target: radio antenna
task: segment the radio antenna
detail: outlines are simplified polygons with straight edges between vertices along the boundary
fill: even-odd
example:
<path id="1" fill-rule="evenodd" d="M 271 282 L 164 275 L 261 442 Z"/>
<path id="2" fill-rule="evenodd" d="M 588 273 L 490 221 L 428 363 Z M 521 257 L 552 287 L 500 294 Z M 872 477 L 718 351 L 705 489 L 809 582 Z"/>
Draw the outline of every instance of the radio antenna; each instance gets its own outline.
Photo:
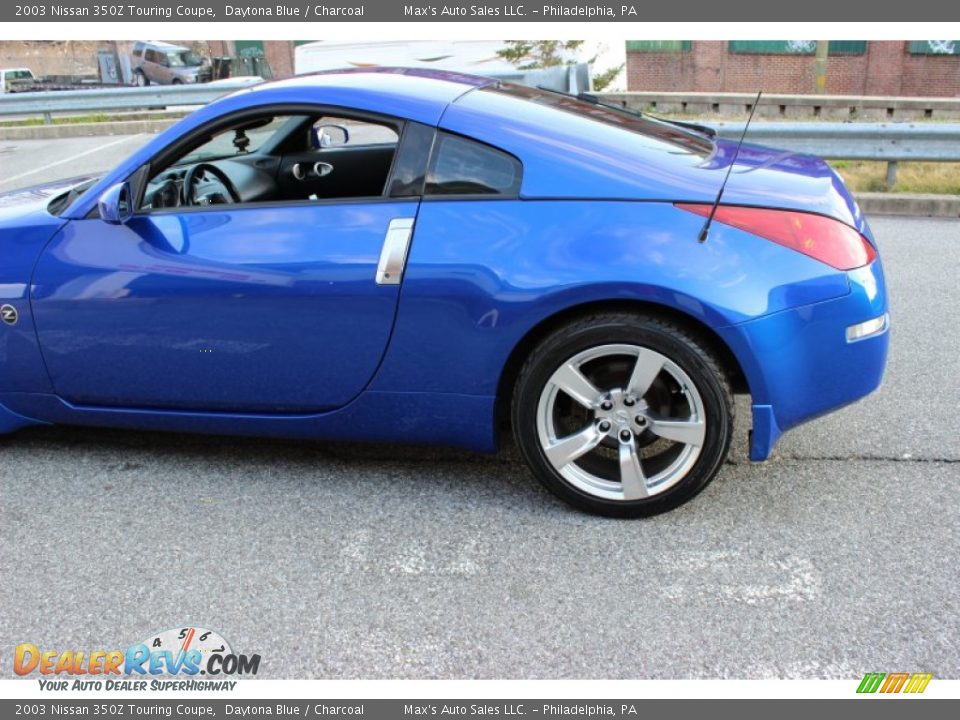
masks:
<path id="1" fill-rule="evenodd" d="M 728 180 L 732 170 L 737 160 L 748 129 L 760 100 L 762 95 L 762 90 L 757 93 L 755 101 L 751 108 L 749 116 L 737 145 L 732 159 L 727 169 L 725 176 L 710 212 L 698 236 L 698 242 L 703 243 L 707 240 L 710 228 L 716 212 L 720 203 Z"/>

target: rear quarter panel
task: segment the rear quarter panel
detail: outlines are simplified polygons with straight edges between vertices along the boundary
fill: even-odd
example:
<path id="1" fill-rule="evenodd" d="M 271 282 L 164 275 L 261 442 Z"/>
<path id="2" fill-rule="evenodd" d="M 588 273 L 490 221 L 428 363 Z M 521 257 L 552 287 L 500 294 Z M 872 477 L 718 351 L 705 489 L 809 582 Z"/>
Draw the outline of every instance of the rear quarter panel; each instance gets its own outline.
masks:
<path id="1" fill-rule="evenodd" d="M 403 283 L 393 340 L 372 389 L 399 392 L 429 392 L 495 395 L 506 360 L 523 337 L 545 319 L 576 306 L 601 301 L 641 301 L 669 307 L 716 329 L 794 307 L 845 295 L 850 291 L 846 275 L 800 254 L 731 227 L 715 226 L 707 243 L 696 242 L 703 219 L 662 202 L 509 200 L 425 200 L 421 205 Z"/>

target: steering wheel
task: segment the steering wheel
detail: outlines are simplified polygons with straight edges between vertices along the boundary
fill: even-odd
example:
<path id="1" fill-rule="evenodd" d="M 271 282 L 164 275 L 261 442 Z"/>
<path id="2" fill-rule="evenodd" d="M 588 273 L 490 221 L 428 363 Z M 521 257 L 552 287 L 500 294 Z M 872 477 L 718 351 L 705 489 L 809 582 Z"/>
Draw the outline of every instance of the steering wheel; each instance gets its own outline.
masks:
<path id="1" fill-rule="evenodd" d="M 219 167 L 209 163 L 197 163 L 189 168 L 184 178 L 181 193 L 182 204 L 192 206 L 198 204 L 194 193 L 197 182 L 204 178 L 207 172 L 212 175 L 219 181 L 230 197 L 232 202 L 239 203 L 240 198 L 231 180 Z"/>

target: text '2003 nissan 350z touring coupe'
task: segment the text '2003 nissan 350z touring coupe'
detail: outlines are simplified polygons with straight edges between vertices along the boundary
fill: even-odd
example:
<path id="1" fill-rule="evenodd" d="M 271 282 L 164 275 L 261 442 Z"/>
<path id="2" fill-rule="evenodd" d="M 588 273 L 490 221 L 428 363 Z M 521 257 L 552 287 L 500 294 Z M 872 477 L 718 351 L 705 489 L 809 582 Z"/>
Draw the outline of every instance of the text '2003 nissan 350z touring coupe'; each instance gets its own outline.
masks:
<path id="1" fill-rule="evenodd" d="M 717 474 L 731 443 L 735 393 L 749 393 L 752 405 L 751 459 L 766 459 L 783 431 L 865 396 L 881 382 L 888 346 L 888 308 L 881 265 L 867 223 L 839 177 L 819 158 L 717 139 L 706 129 L 630 114 L 595 101 L 463 75 L 387 68 L 326 73 L 259 85 L 209 104 L 162 133 L 102 178 L 49 184 L 0 196 L 0 348 L 0 430 L 49 423 L 325 439 L 432 443 L 492 452 L 507 425 L 535 475 L 554 493 L 579 508 L 610 516 L 644 516 L 668 510 L 690 499 Z"/>

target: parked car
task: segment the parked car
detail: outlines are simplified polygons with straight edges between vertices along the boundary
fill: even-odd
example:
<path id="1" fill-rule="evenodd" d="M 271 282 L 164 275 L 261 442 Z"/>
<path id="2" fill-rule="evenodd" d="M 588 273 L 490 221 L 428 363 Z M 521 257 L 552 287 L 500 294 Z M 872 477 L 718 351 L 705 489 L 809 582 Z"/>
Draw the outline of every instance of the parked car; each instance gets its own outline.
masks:
<path id="1" fill-rule="evenodd" d="M 16 92 L 19 86 L 30 87 L 37 83 L 37 79 L 29 68 L 0 68 L 0 94 L 12 92 Z"/>
<path id="2" fill-rule="evenodd" d="M 767 459 L 782 432 L 865 396 L 880 384 L 887 354 L 889 321 L 883 271 L 867 222 L 836 172 L 817 157 L 722 141 L 703 130 L 623 112 L 586 100 L 460 74 L 395 69 L 319 74 L 259 85 L 209 104 L 162 133 L 101 178 L 68 186 L 61 182 L 0 196 L 0 240 L 6 252 L 0 273 L 0 429 L 50 423 L 326 439 L 435 443 L 492 452 L 509 426 L 524 457 L 546 487 L 576 507 L 611 516 L 642 516 L 673 508 L 700 492 L 721 468 L 732 438 L 735 392 L 751 395 L 751 459 Z M 721 203 L 713 210 L 722 180 L 733 165 Z"/>
<path id="3" fill-rule="evenodd" d="M 212 75 L 211 67 L 200 55 L 188 48 L 158 41 L 146 42 L 138 41 L 134 43 L 131 58 L 131 70 L 133 74 L 134 83 L 139 86 L 146 86 L 152 83 L 161 85 L 210 82 Z"/>

